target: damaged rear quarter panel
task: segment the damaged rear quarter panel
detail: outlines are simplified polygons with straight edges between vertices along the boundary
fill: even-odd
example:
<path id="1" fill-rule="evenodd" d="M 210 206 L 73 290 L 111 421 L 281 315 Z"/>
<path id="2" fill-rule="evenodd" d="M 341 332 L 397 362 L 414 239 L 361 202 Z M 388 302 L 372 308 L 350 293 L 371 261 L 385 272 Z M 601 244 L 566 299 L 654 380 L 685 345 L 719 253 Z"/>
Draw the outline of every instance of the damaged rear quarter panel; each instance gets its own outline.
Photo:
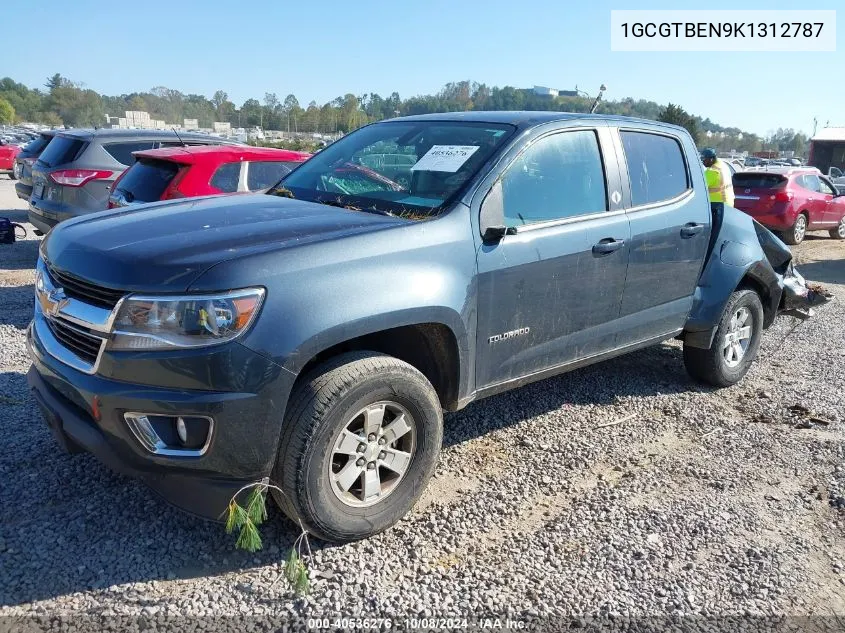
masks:
<path id="1" fill-rule="evenodd" d="M 761 295 L 765 316 L 764 327 L 768 327 L 775 317 L 782 293 L 779 278 L 762 248 L 752 218 L 730 206 L 714 205 L 714 226 L 718 227 L 706 264 L 695 291 L 693 306 L 685 326 L 684 340 L 687 344 L 698 347 L 709 347 L 729 297 L 742 284 L 747 284 Z"/>

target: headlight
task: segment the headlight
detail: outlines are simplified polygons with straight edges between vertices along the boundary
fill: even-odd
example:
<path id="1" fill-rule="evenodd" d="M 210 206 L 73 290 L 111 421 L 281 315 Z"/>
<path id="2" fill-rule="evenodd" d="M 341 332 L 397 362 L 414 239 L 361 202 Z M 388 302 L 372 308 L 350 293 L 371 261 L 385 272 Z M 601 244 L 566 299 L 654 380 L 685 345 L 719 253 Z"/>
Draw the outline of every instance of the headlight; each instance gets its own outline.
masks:
<path id="1" fill-rule="evenodd" d="M 114 322 L 114 335 L 107 346 L 112 350 L 153 350 L 200 347 L 222 343 L 232 340 L 246 330 L 258 314 L 264 295 L 264 288 L 251 288 L 215 295 L 191 295 L 174 297 L 158 296 L 130 296 L 122 302 Z"/>

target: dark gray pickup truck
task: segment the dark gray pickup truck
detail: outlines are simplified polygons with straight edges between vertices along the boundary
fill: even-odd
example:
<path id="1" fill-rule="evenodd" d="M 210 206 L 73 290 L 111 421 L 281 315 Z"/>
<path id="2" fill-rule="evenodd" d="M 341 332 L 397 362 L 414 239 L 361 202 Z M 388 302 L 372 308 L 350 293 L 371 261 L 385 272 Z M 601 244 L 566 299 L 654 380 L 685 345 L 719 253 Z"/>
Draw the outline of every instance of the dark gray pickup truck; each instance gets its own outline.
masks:
<path id="1" fill-rule="evenodd" d="M 792 267 L 790 251 L 767 230 L 733 208 L 711 205 L 695 146 L 684 129 L 652 122 L 597 116 L 531 112 L 476 112 L 403 118 L 367 126 L 330 145 L 266 193 L 193 199 L 97 213 L 62 223 L 42 242 L 37 270 L 35 315 L 27 336 L 33 364 L 28 381 L 50 427 L 66 450 L 88 450 L 113 468 L 141 478 L 166 499 L 191 512 L 218 519 L 239 487 L 267 478 L 284 492 L 274 494 L 283 511 L 324 540 L 343 541 L 369 536 L 391 526 L 413 506 L 434 468 L 441 445 L 443 410 L 455 411 L 483 397 L 672 338 L 683 339 L 685 364 L 693 378 L 721 387 L 740 381 L 758 352 L 762 333 L 779 311 L 800 308 L 813 294 Z"/>

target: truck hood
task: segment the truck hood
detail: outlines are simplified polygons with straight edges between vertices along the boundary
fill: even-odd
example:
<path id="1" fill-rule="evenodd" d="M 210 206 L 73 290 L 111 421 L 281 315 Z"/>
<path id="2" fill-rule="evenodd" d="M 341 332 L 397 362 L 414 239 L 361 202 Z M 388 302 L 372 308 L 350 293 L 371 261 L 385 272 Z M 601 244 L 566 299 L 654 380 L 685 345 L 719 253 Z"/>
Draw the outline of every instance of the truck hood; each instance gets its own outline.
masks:
<path id="1" fill-rule="evenodd" d="M 159 203 L 98 213 L 61 223 L 50 232 L 42 248 L 42 255 L 51 267 L 102 286 L 135 291 L 178 292 L 186 290 L 195 279 L 211 266 L 220 262 L 268 250 L 278 250 L 380 230 L 402 224 L 402 219 L 262 194 L 247 194 L 188 199 L 184 201 Z"/>

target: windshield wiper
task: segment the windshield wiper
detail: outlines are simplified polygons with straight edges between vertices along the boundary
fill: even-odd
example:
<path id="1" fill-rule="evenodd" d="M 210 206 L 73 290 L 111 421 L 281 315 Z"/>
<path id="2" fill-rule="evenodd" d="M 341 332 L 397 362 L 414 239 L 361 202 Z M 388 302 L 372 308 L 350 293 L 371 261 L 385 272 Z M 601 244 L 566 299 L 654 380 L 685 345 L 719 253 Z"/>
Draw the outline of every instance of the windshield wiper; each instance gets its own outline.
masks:
<path id="1" fill-rule="evenodd" d="M 339 200 L 323 199 L 317 199 L 315 202 L 326 205 L 354 211 L 358 211 L 377 214 L 392 217 L 397 217 L 396 214 L 389 211 L 378 209 L 374 207 L 364 208 L 349 204 L 344 203 Z"/>

